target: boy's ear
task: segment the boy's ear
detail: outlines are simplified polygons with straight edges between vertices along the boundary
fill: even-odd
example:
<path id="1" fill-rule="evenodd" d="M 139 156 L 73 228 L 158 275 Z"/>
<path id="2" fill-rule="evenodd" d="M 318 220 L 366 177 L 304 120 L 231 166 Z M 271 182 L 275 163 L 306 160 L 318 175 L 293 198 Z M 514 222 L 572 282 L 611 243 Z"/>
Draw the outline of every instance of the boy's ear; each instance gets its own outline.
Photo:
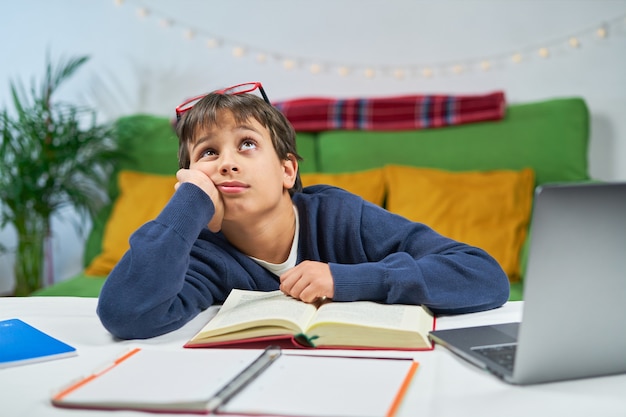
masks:
<path id="1" fill-rule="evenodd" d="M 294 186 L 296 179 L 298 171 L 298 162 L 296 158 L 293 154 L 289 153 L 286 159 L 283 160 L 284 178 L 283 183 L 285 189 L 290 189 Z"/>

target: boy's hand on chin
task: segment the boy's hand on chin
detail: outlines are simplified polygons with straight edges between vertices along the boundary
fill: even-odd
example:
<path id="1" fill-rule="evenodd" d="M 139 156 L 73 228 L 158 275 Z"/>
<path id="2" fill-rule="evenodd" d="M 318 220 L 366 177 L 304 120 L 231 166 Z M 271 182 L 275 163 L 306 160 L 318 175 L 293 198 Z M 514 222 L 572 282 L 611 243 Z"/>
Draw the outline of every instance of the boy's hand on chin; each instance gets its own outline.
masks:
<path id="1" fill-rule="evenodd" d="M 209 230 L 215 233 L 221 230 L 222 223 L 224 215 L 224 205 L 221 195 L 210 178 L 200 170 L 192 169 L 179 169 L 176 175 L 178 181 L 175 185 L 176 190 L 183 182 L 192 183 L 200 188 L 209 196 L 213 203 L 215 208 L 215 212 L 211 220 L 208 225 Z"/>

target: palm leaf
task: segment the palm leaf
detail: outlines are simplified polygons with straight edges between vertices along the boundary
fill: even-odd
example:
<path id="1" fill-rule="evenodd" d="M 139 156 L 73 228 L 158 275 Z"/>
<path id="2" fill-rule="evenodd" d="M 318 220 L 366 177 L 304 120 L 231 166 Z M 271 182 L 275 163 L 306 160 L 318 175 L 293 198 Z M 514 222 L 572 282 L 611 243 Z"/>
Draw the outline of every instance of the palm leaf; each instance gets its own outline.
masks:
<path id="1" fill-rule="evenodd" d="M 93 217 L 107 202 L 107 185 L 109 177 L 123 156 L 117 148 L 114 129 L 108 124 L 98 123 L 95 111 L 87 107 L 55 101 L 55 94 L 59 87 L 65 83 L 88 61 L 88 57 L 82 56 L 59 60 L 55 66 L 48 55 L 43 78 L 40 84 L 33 80 L 28 88 L 19 81 L 10 81 L 11 102 L 13 109 L 0 109 L 0 227 L 10 223 L 23 229 L 28 221 L 49 223 L 50 217 L 64 206 L 73 206 L 83 216 Z"/>

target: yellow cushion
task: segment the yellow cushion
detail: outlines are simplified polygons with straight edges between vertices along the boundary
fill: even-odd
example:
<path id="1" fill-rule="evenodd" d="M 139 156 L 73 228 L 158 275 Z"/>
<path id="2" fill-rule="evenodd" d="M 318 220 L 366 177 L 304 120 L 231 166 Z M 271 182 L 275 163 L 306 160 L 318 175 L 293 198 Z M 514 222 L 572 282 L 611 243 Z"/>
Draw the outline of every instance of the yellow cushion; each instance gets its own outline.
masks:
<path id="1" fill-rule="evenodd" d="M 115 202 L 110 216 L 105 227 L 101 253 L 95 257 L 85 271 L 86 275 L 99 276 L 108 275 L 113 268 L 129 248 L 129 237 L 137 229 L 145 223 L 156 218 L 173 194 L 176 181 L 175 176 L 167 176 L 128 171 L 121 171 L 118 175 L 119 195 Z"/>
<path id="2" fill-rule="evenodd" d="M 440 233 L 453 239 L 484 249 L 498 261 L 513 283 L 520 279 L 520 252 L 526 237 L 531 211 L 534 186 L 534 173 L 530 168 L 519 171 L 504 170 L 494 171 L 451 172 L 433 169 L 390 165 L 385 167 L 385 176 L 388 193 L 387 198 L 387 209 L 408 218 L 428 225 Z"/>
<path id="3" fill-rule="evenodd" d="M 311 173 L 301 174 L 303 186 L 307 186 L 319 184 L 326 184 L 338 187 L 360 196 L 364 199 L 382 207 L 385 195 L 384 170 L 381 168 L 349 173 L 328 174 L 326 173 Z"/>

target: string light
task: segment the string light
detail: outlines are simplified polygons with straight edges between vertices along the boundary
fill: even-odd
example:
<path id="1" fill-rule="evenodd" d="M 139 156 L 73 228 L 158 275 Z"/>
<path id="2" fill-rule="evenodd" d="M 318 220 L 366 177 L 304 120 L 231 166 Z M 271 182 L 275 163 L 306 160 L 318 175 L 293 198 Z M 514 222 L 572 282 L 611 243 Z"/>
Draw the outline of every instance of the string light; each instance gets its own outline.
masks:
<path id="1" fill-rule="evenodd" d="M 345 77 L 357 72 L 362 74 L 369 79 L 375 78 L 379 75 L 392 77 L 399 80 L 411 77 L 419 77 L 430 78 L 437 74 L 449 74 L 460 75 L 477 70 L 488 71 L 495 67 L 502 68 L 504 63 L 509 62 L 515 64 L 519 64 L 529 59 L 536 53 L 540 57 L 546 59 L 552 55 L 551 51 L 558 49 L 560 45 L 568 45 L 572 49 L 580 49 L 584 43 L 591 46 L 590 39 L 602 40 L 608 38 L 609 34 L 625 35 L 626 15 L 622 15 L 587 30 L 576 32 L 544 44 L 533 52 L 533 48 L 521 48 L 517 51 L 485 57 L 481 59 L 469 59 L 451 66 L 445 63 L 439 63 L 404 65 L 393 68 L 387 66 L 365 65 L 359 65 L 337 62 L 326 62 L 322 65 L 305 57 L 289 56 L 230 40 L 198 28 L 187 27 L 166 15 L 142 5 L 136 8 L 136 15 L 142 19 L 155 15 L 161 28 L 169 28 L 175 26 L 182 27 L 184 36 L 188 41 L 199 37 L 203 39 L 207 48 L 211 49 L 230 47 L 233 57 L 242 58 L 250 52 L 255 56 L 258 63 L 266 63 L 271 60 L 279 64 L 286 70 L 292 70 L 298 68 L 307 69 L 312 74 L 318 74 L 325 71 L 334 72 L 340 76 Z M 114 5 L 119 7 L 126 4 L 126 0 L 113 0 Z"/>
<path id="2" fill-rule="evenodd" d="M 211 49 L 216 48 L 220 46 L 220 41 L 214 38 L 210 38 L 206 40 L 206 46 Z"/>
<path id="3" fill-rule="evenodd" d="M 323 67 L 319 64 L 312 64 L 309 68 L 310 72 L 313 74 L 318 74 L 321 72 L 322 72 Z"/>
<path id="4" fill-rule="evenodd" d="M 366 68 L 364 72 L 365 77 L 369 79 L 374 78 L 376 74 L 376 72 L 375 70 L 371 68 Z"/>
<path id="5" fill-rule="evenodd" d="M 283 62 L 283 67 L 288 70 L 292 70 L 296 66 L 296 62 L 294 60 L 290 59 L 285 59 Z"/>
<path id="6" fill-rule="evenodd" d="M 405 78 L 405 71 L 402 69 L 397 69 L 393 71 L 393 75 L 396 79 L 400 80 Z"/>
<path id="7" fill-rule="evenodd" d="M 238 57 L 238 58 L 243 57 L 246 53 L 246 51 L 244 47 L 239 46 L 232 48 L 232 52 L 233 56 Z"/>

